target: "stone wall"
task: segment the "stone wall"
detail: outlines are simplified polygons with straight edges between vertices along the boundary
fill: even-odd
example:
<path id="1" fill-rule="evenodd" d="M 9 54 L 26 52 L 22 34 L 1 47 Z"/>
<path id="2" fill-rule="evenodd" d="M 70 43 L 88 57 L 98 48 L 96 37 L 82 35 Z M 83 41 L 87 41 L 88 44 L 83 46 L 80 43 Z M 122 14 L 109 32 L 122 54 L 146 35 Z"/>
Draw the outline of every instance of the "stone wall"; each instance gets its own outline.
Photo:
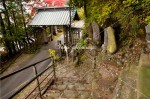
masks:
<path id="1" fill-rule="evenodd" d="M 146 27 L 146 40 L 147 48 L 147 52 L 150 53 L 150 26 L 146 26 L 145 29 Z"/>

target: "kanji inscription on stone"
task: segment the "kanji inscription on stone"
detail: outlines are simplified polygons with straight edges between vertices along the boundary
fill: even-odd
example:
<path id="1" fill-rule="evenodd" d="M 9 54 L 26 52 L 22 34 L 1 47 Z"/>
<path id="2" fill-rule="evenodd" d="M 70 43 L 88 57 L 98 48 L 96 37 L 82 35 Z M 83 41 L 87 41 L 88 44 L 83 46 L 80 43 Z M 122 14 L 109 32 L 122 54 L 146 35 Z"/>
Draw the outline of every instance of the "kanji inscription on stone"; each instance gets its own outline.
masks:
<path id="1" fill-rule="evenodd" d="M 93 35 L 93 39 L 94 43 L 99 44 L 100 44 L 100 32 L 98 24 L 95 22 L 92 23 Z"/>

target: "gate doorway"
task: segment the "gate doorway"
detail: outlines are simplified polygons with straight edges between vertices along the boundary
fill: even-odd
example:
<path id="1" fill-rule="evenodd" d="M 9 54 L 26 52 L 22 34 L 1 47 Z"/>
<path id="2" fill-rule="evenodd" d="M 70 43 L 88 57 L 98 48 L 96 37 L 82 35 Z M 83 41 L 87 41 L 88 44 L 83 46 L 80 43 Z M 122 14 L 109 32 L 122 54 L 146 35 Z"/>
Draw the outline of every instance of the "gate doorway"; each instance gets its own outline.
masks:
<path id="1" fill-rule="evenodd" d="M 71 31 L 72 35 L 72 46 L 75 46 L 78 42 L 80 38 L 81 29 L 79 28 L 73 28 L 71 29 L 72 33 Z"/>

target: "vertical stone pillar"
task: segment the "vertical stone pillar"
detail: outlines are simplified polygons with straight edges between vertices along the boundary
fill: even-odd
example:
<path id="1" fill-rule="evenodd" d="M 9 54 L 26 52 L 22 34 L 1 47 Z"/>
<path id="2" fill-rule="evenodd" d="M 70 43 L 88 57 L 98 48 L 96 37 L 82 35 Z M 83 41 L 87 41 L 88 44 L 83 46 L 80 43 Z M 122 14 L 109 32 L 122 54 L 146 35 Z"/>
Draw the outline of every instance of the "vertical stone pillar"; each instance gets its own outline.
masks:
<path id="1" fill-rule="evenodd" d="M 148 53 L 150 53 L 150 26 L 146 26 L 145 29 L 146 27 L 146 42 L 147 48 L 146 48 Z"/>
<path id="2" fill-rule="evenodd" d="M 56 34 L 58 33 L 57 28 L 57 26 L 54 26 L 54 30 Z"/>
<path id="3" fill-rule="evenodd" d="M 93 36 L 93 40 L 95 44 L 95 45 L 100 46 L 101 42 L 100 43 L 101 40 L 99 27 L 97 23 L 96 22 L 92 22 Z"/>
<path id="4" fill-rule="evenodd" d="M 43 35 L 44 43 L 47 44 L 48 44 L 48 40 L 47 36 L 46 27 L 43 27 L 44 31 L 43 30 Z"/>
<path id="5" fill-rule="evenodd" d="M 50 41 L 54 40 L 53 39 L 52 29 L 50 25 L 49 27 L 49 31 L 50 37 Z"/>
<path id="6" fill-rule="evenodd" d="M 92 24 L 90 22 L 87 27 L 87 29 L 89 33 L 89 39 L 90 37 L 93 41 L 93 35 Z"/>

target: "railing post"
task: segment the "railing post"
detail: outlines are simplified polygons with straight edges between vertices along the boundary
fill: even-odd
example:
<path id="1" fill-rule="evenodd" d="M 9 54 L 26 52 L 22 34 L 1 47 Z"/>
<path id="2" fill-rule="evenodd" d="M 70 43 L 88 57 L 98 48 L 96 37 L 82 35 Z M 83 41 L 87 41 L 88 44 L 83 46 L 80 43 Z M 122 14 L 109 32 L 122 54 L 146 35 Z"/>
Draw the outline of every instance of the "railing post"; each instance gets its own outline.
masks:
<path id="1" fill-rule="evenodd" d="M 95 70 L 96 66 L 96 56 L 94 56 L 94 65 L 93 67 Z"/>
<path id="2" fill-rule="evenodd" d="M 35 64 L 33 67 L 34 73 L 36 77 L 38 89 L 40 96 L 41 99 L 42 99 L 42 93 L 41 92 L 39 80 L 37 76 L 38 72 L 37 74 L 37 70 L 35 66 Z"/>
<path id="3" fill-rule="evenodd" d="M 52 59 L 52 63 L 54 74 L 54 80 L 56 80 L 56 72 L 55 67 L 55 63 L 54 59 Z"/>
<path id="4" fill-rule="evenodd" d="M 95 47 L 94 46 L 93 52 L 94 56 L 93 61 L 93 70 L 96 69 L 96 61 L 97 51 Z"/>

